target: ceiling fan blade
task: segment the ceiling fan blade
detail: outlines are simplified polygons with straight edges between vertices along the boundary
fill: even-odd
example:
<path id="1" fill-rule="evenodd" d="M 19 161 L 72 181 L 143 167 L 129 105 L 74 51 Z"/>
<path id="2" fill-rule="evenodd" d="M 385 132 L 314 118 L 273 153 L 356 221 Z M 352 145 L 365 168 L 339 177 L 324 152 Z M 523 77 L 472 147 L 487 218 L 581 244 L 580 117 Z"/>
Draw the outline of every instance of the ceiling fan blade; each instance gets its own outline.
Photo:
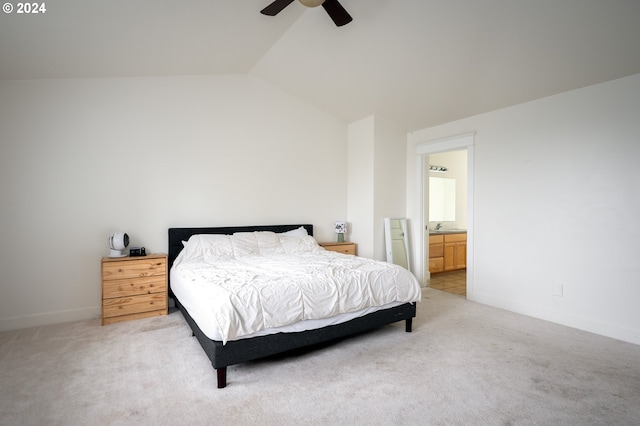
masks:
<path id="1" fill-rule="evenodd" d="M 275 16 L 295 0 L 275 0 L 261 11 L 260 13 L 270 16 Z"/>
<path id="2" fill-rule="evenodd" d="M 352 21 L 352 17 L 348 13 L 337 0 L 326 0 L 321 4 L 325 10 L 334 22 L 338 27 L 345 25 Z"/>

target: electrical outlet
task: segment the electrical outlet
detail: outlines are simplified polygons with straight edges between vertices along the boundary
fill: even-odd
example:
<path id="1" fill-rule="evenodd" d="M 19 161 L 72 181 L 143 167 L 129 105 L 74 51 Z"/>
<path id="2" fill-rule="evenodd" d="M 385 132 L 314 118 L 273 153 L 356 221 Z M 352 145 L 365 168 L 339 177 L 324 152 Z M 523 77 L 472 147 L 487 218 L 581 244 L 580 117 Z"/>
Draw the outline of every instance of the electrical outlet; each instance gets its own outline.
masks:
<path id="1" fill-rule="evenodd" d="M 553 286 L 553 295 L 559 297 L 563 297 L 563 284 L 561 283 L 555 283 Z"/>

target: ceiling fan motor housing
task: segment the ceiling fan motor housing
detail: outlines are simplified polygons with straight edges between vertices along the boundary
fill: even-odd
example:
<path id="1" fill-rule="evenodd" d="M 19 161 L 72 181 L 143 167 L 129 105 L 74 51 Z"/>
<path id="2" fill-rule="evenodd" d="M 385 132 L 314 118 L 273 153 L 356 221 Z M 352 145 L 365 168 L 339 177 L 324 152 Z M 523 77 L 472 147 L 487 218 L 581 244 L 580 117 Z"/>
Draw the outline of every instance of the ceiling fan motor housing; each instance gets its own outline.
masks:
<path id="1" fill-rule="evenodd" d="M 338 0 L 299 0 L 300 3 L 307 7 L 316 7 L 322 5 L 328 15 L 338 27 L 345 25 L 353 20 L 349 14 L 339 2 Z M 275 0 L 262 10 L 261 13 L 268 16 L 275 16 L 292 3 L 295 0 Z"/>
<path id="2" fill-rule="evenodd" d="M 299 0 L 300 3 L 307 7 L 315 7 L 319 6 L 324 3 L 325 0 Z"/>

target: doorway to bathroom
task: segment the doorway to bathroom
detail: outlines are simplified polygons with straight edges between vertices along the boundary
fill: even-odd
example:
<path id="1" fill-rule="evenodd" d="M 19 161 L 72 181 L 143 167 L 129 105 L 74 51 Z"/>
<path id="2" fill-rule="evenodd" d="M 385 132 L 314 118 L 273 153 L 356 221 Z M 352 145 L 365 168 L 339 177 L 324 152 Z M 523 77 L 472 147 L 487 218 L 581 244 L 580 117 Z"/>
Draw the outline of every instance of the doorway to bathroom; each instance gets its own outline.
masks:
<path id="1" fill-rule="evenodd" d="M 423 252 L 420 259 L 422 276 L 425 280 L 427 286 L 473 299 L 473 176 L 474 132 L 443 139 L 421 143 L 416 146 L 416 152 L 419 157 L 420 196 L 421 216 L 420 246 Z M 430 181 L 432 177 L 435 185 L 430 192 Z"/>
<path id="2" fill-rule="evenodd" d="M 468 162 L 466 149 L 437 153 L 425 156 L 425 167 L 428 182 L 424 182 L 429 196 L 424 196 L 427 203 L 426 209 L 425 230 L 428 234 L 429 248 L 425 264 L 429 265 L 430 278 L 428 282 L 429 287 L 466 297 L 466 270 L 467 198 Z"/>

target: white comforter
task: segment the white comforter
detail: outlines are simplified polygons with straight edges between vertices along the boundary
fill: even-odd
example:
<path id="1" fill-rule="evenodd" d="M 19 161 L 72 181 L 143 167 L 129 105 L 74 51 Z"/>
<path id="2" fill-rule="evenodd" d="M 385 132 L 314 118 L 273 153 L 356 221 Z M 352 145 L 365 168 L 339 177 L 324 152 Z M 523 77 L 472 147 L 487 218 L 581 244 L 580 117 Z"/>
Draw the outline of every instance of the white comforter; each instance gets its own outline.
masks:
<path id="1" fill-rule="evenodd" d="M 172 266 L 172 289 L 179 300 L 198 300 L 199 310 L 207 309 L 208 321 L 215 323 L 207 325 L 216 328 L 224 343 L 265 329 L 286 326 L 300 321 L 326 318 L 367 308 L 387 305 L 394 302 L 418 302 L 421 298 L 421 288 L 414 276 L 407 270 L 396 265 L 323 250 L 311 236 L 293 236 L 264 232 L 227 235 L 193 235 Z M 173 282 L 180 282 L 180 286 L 174 286 Z"/>

